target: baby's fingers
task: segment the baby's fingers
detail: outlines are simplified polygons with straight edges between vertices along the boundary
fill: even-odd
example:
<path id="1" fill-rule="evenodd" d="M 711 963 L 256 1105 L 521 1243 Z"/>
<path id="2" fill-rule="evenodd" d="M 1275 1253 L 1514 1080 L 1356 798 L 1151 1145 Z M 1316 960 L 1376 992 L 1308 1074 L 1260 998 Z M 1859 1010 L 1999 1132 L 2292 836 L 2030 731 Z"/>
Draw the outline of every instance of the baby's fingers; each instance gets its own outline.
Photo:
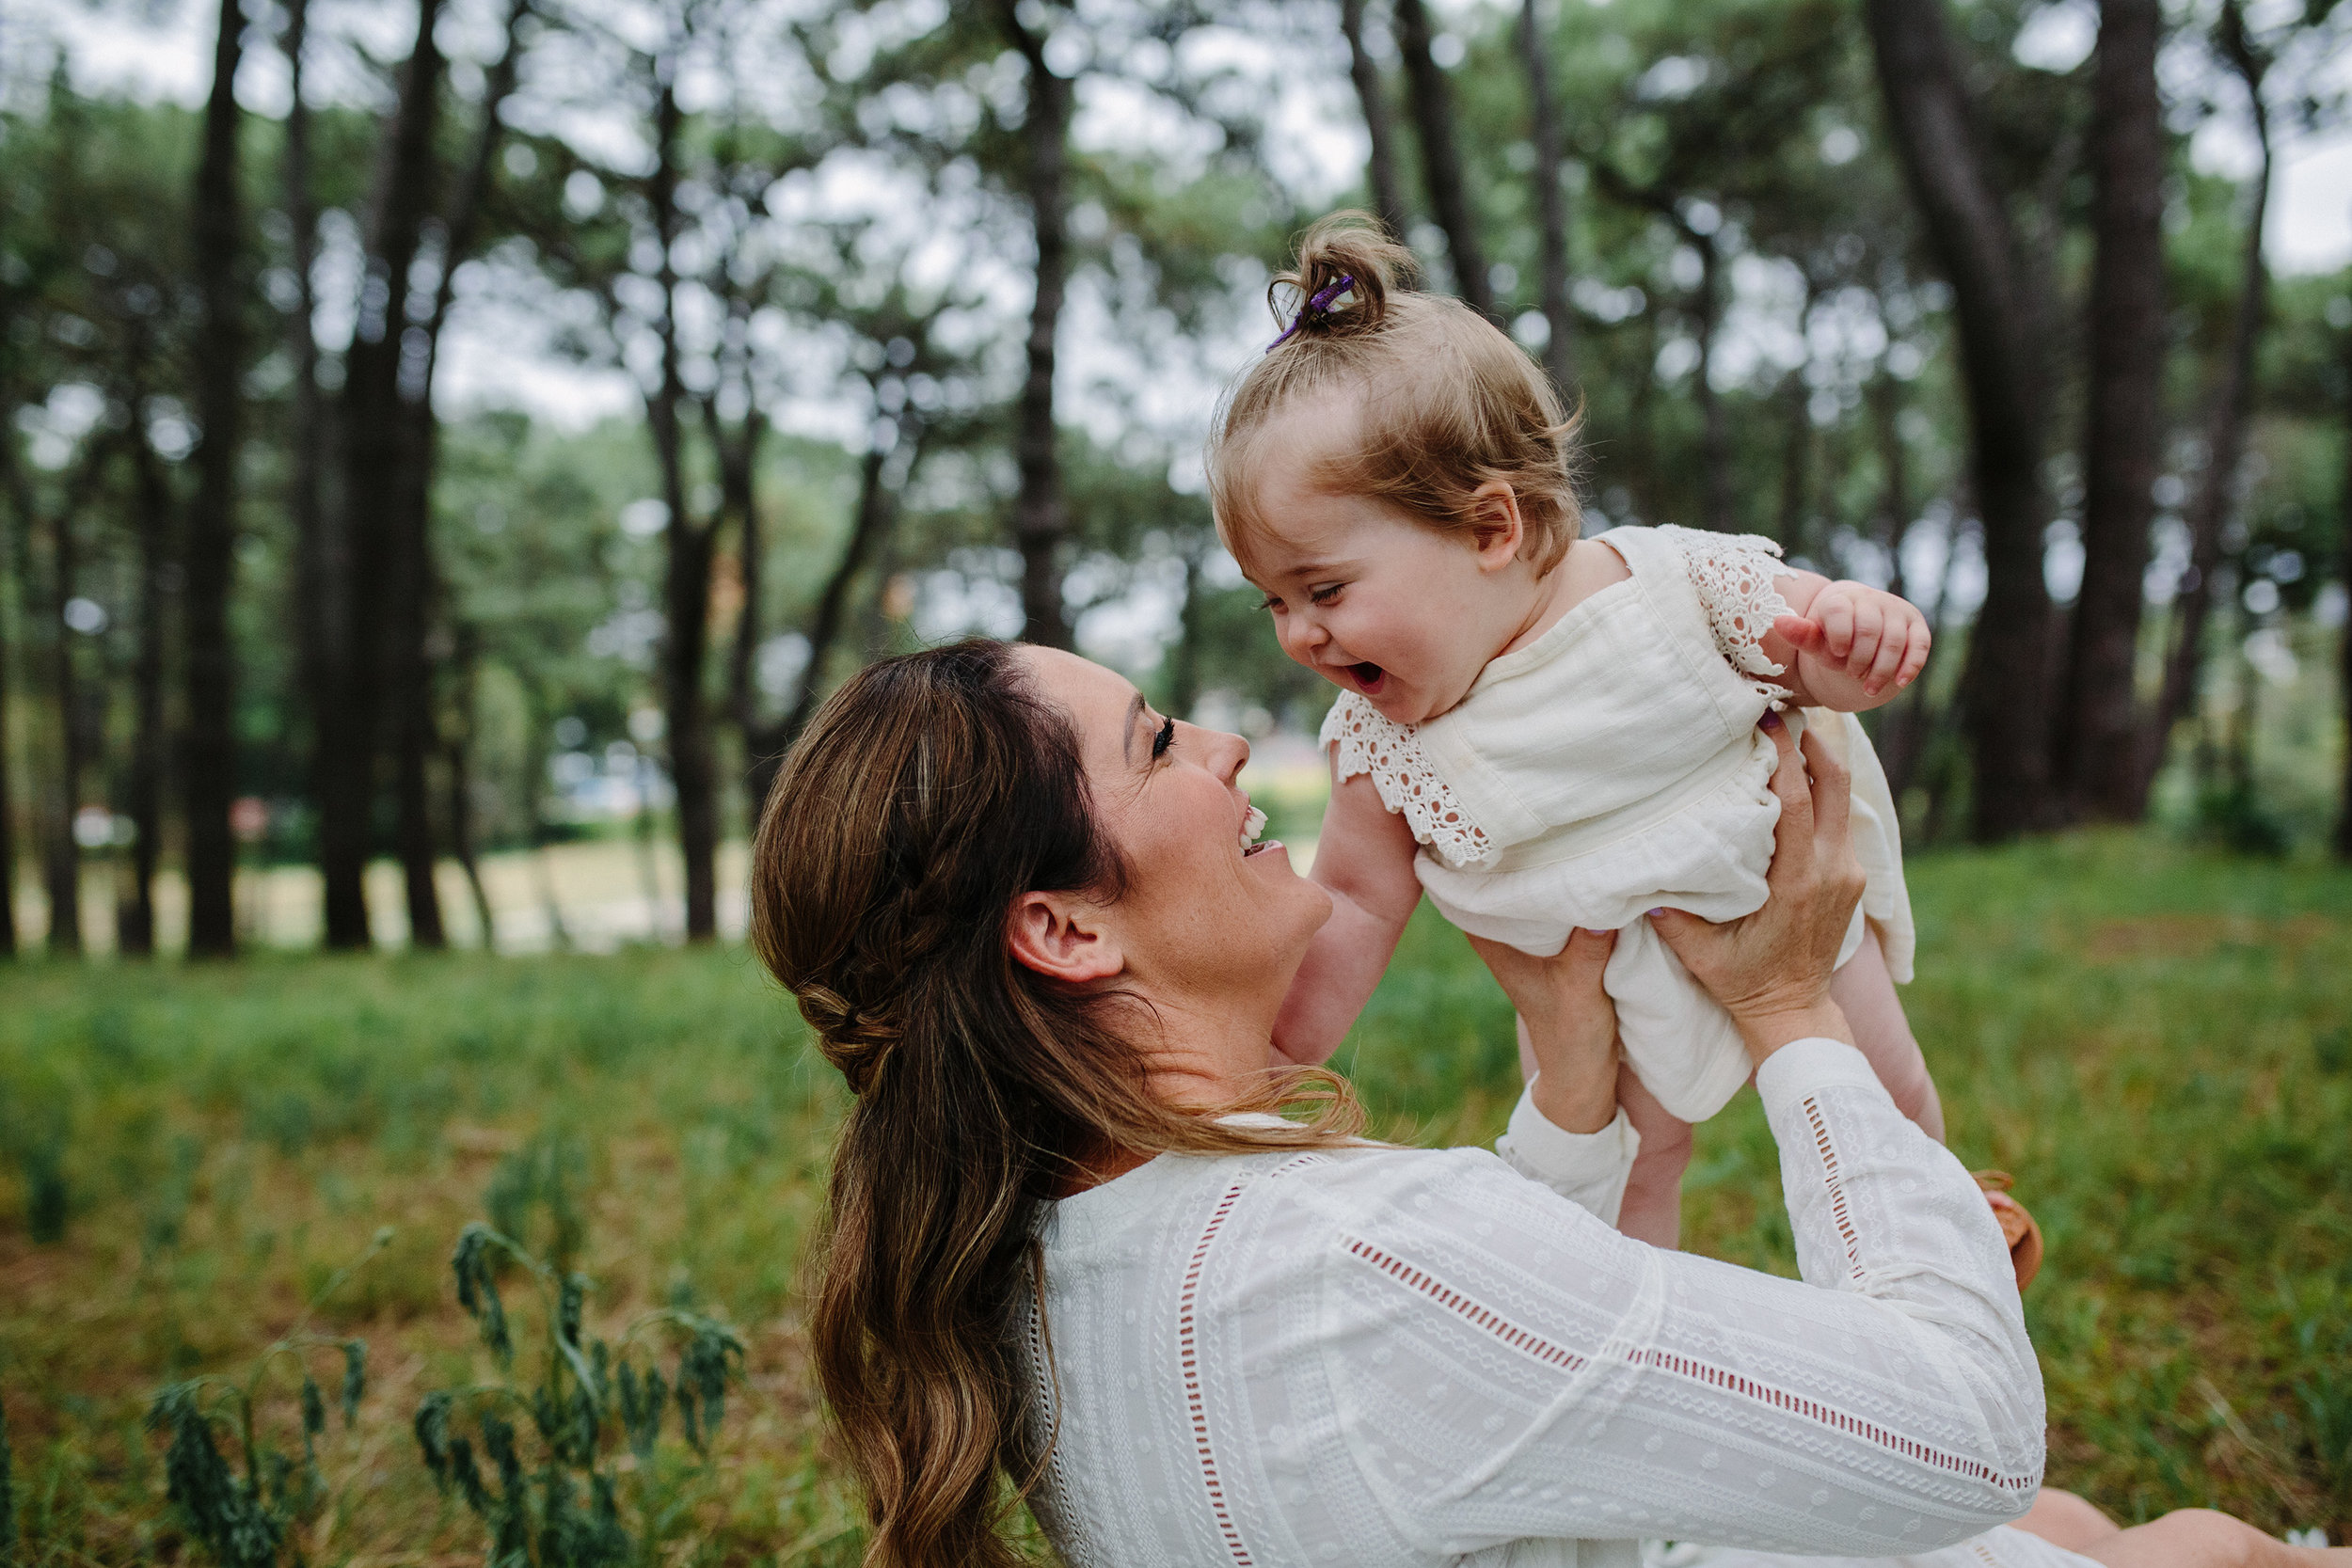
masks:
<path id="1" fill-rule="evenodd" d="M 1895 619 L 1880 644 L 1875 657 L 1865 678 L 1865 691 L 1873 696 L 1885 690 L 1899 670 L 1907 656 L 1910 641 L 1922 629 L 1914 626 L 1908 618 L 1899 617 Z"/>
<path id="2" fill-rule="evenodd" d="M 1822 645 L 1823 632 L 1819 624 L 1809 619 L 1793 614 L 1783 614 L 1774 619 L 1773 629 L 1794 648 L 1802 652 L 1819 652 Z"/>
<path id="3" fill-rule="evenodd" d="M 1918 675 L 1929 657 L 1932 641 L 1932 631 L 1921 617 L 1913 627 L 1901 664 L 1896 675 L 1896 685 L 1899 689 L 1907 687 Z"/>
<path id="4" fill-rule="evenodd" d="M 1822 650 L 1833 658 L 1843 662 L 1851 651 L 1855 628 L 1855 614 L 1853 603 L 1842 594 L 1824 594 L 1813 606 L 1814 614 L 1824 633 Z"/>
<path id="5" fill-rule="evenodd" d="M 1845 669 L 1851 676 L 1867 677 L 1887 631 L 1886 616 L 1876 603 L 1866 601 L 1855 605 L 1853 633 L 1845 659 Z"/>

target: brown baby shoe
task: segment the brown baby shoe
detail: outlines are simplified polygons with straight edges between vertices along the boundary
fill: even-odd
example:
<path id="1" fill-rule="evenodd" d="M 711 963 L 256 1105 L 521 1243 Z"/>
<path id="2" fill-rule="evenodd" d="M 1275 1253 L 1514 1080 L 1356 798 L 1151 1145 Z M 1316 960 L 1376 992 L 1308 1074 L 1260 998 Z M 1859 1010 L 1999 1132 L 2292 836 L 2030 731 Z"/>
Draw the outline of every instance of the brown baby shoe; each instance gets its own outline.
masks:
<path id="1" fill-rule="evenodd" d="M 1973 1173 L 1999 1224 L 2010 1250 L 2020 1291 L 2035 1277 L 2042 1260 L 2044 1246 L 2041 1229 L 2029 1212 L 2008 1193 L 2014 1180 L 2007 1171 L 1989 1170 Z"/>

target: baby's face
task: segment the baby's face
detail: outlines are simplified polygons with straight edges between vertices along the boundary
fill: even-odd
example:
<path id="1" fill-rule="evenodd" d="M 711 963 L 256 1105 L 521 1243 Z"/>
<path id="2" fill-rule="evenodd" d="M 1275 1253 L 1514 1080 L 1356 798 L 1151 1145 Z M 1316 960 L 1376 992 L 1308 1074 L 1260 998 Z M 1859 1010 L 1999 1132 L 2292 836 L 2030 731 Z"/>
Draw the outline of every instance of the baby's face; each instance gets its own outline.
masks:
<path id="1" fill-rule="evenodd" d="M 1525 624 L 1527 594 L 1518 575 L 1486 569 L 1471 536 L 1426 526 L 1387 501 L 1318 490 L 1309 483 L 1311 452 L 1265 464 L 1258 504 L 1270 528 L 1248 543 L 1244 571 L 1265 596 L 1278 638 L 1288 657 L 1345 689 L 1359 692 L 1386 718 L 1402 724 L 1416 724 L 1444 713 L 1463 700 L 1483 668 Z"/>

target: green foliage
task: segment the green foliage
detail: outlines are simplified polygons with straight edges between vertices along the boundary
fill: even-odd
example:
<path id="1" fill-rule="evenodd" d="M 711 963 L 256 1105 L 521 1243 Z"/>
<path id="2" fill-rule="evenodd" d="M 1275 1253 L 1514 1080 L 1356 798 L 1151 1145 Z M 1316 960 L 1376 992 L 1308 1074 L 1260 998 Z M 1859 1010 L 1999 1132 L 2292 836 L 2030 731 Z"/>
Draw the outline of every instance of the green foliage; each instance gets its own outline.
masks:
<path id="1" fill-rule="evenodd" d="M 169 1436 L 165 1465 L 167 1497 L 190 1532 L 224 1568 L 275 1568 L 294 1529 L 316 1516 L 330 1492 L 319 1465 L 317 1442 L 327 1431 L 326 1402 L 313 1373 L 313 1356 L 336 1351 L 342 1362 L 341 1403 L 346 1432 L 356 1426 L 366 1386 L 365 1341 L 315 1335 L 304 1329 L 312 1312 L 392 1240 L 389 1227 L 379 1230 L 366 1252 L 325 1283 L 293 1331 L 262 1351 L 242 1381 L 208 1376 L 170 1383 L 155 1396 L 146 1416 L 147 1430 Z M 272 1366 L 283 1358 L 299 1373 L 297 1404 L 301 1456 L 259 1440 L 258 1402 Z M 216 1437 L 224 1426 L 240 1458 L 241 1469 L 223 1455 Z"/>
<path id="2" fill-rule="evenodd" d="M 283 1458 L 276 1451 L 266 1485 L 257 1456 L 248 1453 L 246 1474 L 238 1477 L 221 1454 L 215 1437 L 215 1418 L 202 1408 L 199 1384 L 170 1385 L 158 1396 L 149 1414 L 149 1430 L 169 1433 L 170 1445 L 167 1462 L 168 1496 L 183 1514 L 191 1531 L 226 1568 L 271 1568 L 277 1561 L 289 1516 L 307 1499 L 307 1487 L 292 1500 L 287 1497 Z"/>
<path id="3" fill-rule="evenodd" d="M 711 1443 L 724 1417 L 726 1382 L 741 1370 L 747 1347 L 732 1327 L 694 1309 L 684 1291 L 668 1307 L 638 1317 L 612 1342 L 586 1332 L 584 1315 L 591 1281 L 535 1256 L 501 1230 L 475 1223 L 463 1230 L 451 1260 L 457 1298 L 499 1369 L 498 1381 L 427 1393 L 416 1411 L 411 1427 L 425 1465 L 445 1496 L 453 1493 L 487 1529 L 492 1568 L 591 1568 L 657 1556 L 675 1520 L 680 1486 L 707 1475 Z M 517 1350 L 497 1278 L 507 1264 L 523 1269 L 540 1297 L 539 1379 L 525 1386 L 512 1377 Z M 694 1466 L 664 1465 L 660 1449 L 663 1409 L 673 1396 Z M 622 1520 L 621 1487 L 612 1462 L 616 1443 L 633 1456 L 639 1529 L 633 1535 Z M 535 1468 L 526 1472 L 510 1410 L 527 1415 L 542 1453 Z M 668 1380 L 636 1338 L 660 1334 L 676 1346 L 675 1371 Z"/>

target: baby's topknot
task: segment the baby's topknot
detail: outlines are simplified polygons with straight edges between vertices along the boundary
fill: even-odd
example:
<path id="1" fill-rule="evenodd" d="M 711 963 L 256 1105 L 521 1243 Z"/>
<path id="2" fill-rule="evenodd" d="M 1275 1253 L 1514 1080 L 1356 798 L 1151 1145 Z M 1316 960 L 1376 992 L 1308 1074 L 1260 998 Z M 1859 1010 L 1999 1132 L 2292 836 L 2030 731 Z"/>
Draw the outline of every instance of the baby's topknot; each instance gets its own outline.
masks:
<path id="1" fill-rule="evenodd" d="M 1375 330 L 1387 320 L 1391 290 L 1410 289 L 1419 277 L 1414 255 L 1367 214 L 1350 210 L 1331 214 L 1316 222 L 1300 240 L 1295 269 L 1279 274 L 1268 286 L 1268 302 L 1278 323 L 1291 332 L 1287 341 L 1347 337 Z M 1309 303 L 1344 279 L 1347 292 L 1326 309 L 1311 309 Z"/>
<path id="2" fill-rule="evenodd" d="M 1526 531 L 1523 558 L 1541 574 L 1560 562 L 1578 535 L 1581 519 L 1572 469 L 1574 421 L 1540 366 L 1491 322 L 1457 299 L 1411 287 L 1418 270 L 1411 253 L 1365 213 L 1345 210 L 1317 221 L 1299 241 L 1295 267 L 1274 279 L 1267 299 L 1285 333 L 1235 379 L 1213 426 L 1207 455 L 1212 504 L 1220 536 L 1248 571 L 1256 546 L 1278 531 L 1260 495 L 1265 476 L 1279 467 L 1323 492 L 1384 500 L 1425 527 L 1472 539 L 1490 525 L 1493 485 L 1509 485 Z M 1266 435 L 1287 408 L 1316 404 L 1331 413 L 1315 426 L 1271 441 Z"/>

